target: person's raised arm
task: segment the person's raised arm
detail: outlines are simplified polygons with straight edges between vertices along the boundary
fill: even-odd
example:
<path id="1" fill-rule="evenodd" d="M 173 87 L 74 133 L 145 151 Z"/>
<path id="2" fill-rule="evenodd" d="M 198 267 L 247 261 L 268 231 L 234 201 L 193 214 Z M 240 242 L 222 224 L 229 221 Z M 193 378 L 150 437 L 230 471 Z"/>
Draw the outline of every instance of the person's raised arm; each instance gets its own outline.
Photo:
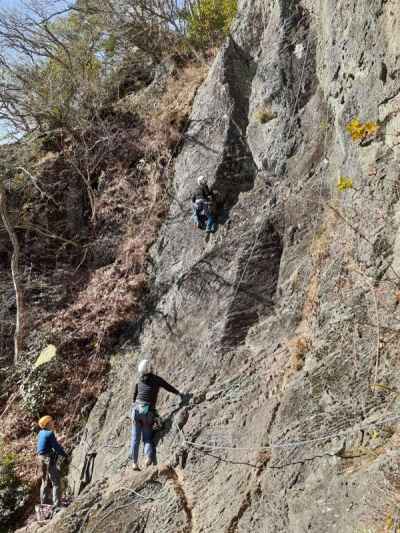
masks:
<path id="1" fill-rule="evenodd" d="M 158 376 L 157 375 L 159 386 L 172 393 L 177 395 L 182 396 L 182 394 L 174 387 L 167 382 L 162 378 Z"/>

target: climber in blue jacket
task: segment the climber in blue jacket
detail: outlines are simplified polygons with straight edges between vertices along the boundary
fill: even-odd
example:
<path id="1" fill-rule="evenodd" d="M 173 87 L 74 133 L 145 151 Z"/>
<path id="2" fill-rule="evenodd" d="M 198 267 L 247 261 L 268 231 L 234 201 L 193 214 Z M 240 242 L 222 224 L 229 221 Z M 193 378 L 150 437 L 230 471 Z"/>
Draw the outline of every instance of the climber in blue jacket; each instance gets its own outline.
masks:
<path id="1" fill-rule="evenodd" d="M 155 410 L 159 389 L 162 388 L 176 395 L 180 396 L 182 401 L 186 397 L 175 388 L 160 377 L 154 374 L 150 360 L 146 359 L 141 361 L 138 366 L 139 379 L 134 390 L 132 416 L 132 433 L 130 458 L 133 462 L 133 470 L 139 470 L 138 461 L 140 442 L 142 436 L 144 443 L 145 465 L 150 466 L 153 462 L 154 458 L 153 431 L 153 427 L 155 419 Z"/>
<path id="2" fill-rule="evenodd" d="M 199 176 L 197 181 L 198 185 L 192 196 L 192 204 L 193 214 L 199 229 L 204 229 L 204 225 L 206 220 L 206 233 L 215 232 L 216 231 L 216 221 L 210 205 L 214 199 L 214 193 L 208 186 L 205 176 Z"/>
<path id="3" fill-rule="evenodd" d="M 60 494 L 61 490 L 60 473 L 57 463 L 58 456 L 66 457 L 67 455 L 64 449 L 58 442 L 54 432 L 54 422 L 52 416 L 44 416 L 39 420 L 38 424 L 41 429 L 38 434 L 37 449 L 42 475 L 42 481 L 40 491 L 40 501 L 42 505 L 46 502 L 50 485 L 52 486 L 53 506 L 57 510 L 60 506 Z"/>

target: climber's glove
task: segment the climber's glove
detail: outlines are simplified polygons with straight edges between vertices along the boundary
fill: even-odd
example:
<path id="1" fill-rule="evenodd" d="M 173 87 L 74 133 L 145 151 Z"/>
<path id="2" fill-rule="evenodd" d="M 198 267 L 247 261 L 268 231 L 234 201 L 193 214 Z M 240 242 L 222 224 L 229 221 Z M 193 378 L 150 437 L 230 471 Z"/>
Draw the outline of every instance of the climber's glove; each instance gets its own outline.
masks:
<path id="1" fill-rule="evenodd" d="M 191 394 L 187 393 L 181 393 L 179 394 L 181 401 L 181 403 L 184 404 L 188 404 L 192 396 Z"/>

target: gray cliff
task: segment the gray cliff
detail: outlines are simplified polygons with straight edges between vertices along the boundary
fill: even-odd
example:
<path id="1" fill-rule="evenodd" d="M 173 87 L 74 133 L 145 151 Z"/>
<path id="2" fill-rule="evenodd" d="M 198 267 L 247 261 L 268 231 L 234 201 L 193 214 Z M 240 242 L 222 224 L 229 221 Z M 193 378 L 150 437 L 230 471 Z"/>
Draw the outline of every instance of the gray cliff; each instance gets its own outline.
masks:
<path id="1" fill-rule="evenodd" d="M 119 353 L 114 355 L 109 386 L 92 411 L 75 454 L 69 482 L 76 492 L 83 488 L 78 476 L 87 452 L 96 452 L 92 481 L 69 508 L 48 525 L 45 531 L 74 532 L 313 533 L 379 531 L 396 526 L 396 505 L 400 487 L 399 412 L 400 256 L 400 117 L 400 5 L 398 0 L 241 0 L 235 29 L 220 51 L 207 78 L 196 97 L 184 145 L 177 160 L 170 211 L 152 251 L 153 286 L 148 312 L 137 334 L 126 338 Z M 182 390 L 194 394 L 188 406 L 179 408 L 176 398 L 162 394 L 159 410 L 167 421 L 158 446 L 158 465 L 136 474 L 127 464 L 130 434 L 129 416 L 137 361 L 145 354 L 152 354 L 158 373 Z M 198 174 L 204 174 L 225 202 L 218 232 L 208 240 L 191 223 L 190 197 Z M 354 141 L 346 127 L 353 119 L 372 124 L 371 134 Z M 337 188 L 341 177 L 352 186 Z M 181 432 L 176 425 L 189 416 Z"/>

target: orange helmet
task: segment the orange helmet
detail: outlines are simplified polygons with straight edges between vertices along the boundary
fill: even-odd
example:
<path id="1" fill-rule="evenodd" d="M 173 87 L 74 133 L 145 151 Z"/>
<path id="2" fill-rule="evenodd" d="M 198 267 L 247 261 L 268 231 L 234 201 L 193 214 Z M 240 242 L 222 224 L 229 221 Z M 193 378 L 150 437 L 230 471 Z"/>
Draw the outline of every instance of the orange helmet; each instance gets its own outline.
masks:
<path id="1" fill-rule="evenodd" d="M 47 415 L 45 416 L 44 416 L 39 419 L 38 424 L 41 429 L 45 429 L 52 421 L 53 423 L 53 419 L 51 416 Z"/>

